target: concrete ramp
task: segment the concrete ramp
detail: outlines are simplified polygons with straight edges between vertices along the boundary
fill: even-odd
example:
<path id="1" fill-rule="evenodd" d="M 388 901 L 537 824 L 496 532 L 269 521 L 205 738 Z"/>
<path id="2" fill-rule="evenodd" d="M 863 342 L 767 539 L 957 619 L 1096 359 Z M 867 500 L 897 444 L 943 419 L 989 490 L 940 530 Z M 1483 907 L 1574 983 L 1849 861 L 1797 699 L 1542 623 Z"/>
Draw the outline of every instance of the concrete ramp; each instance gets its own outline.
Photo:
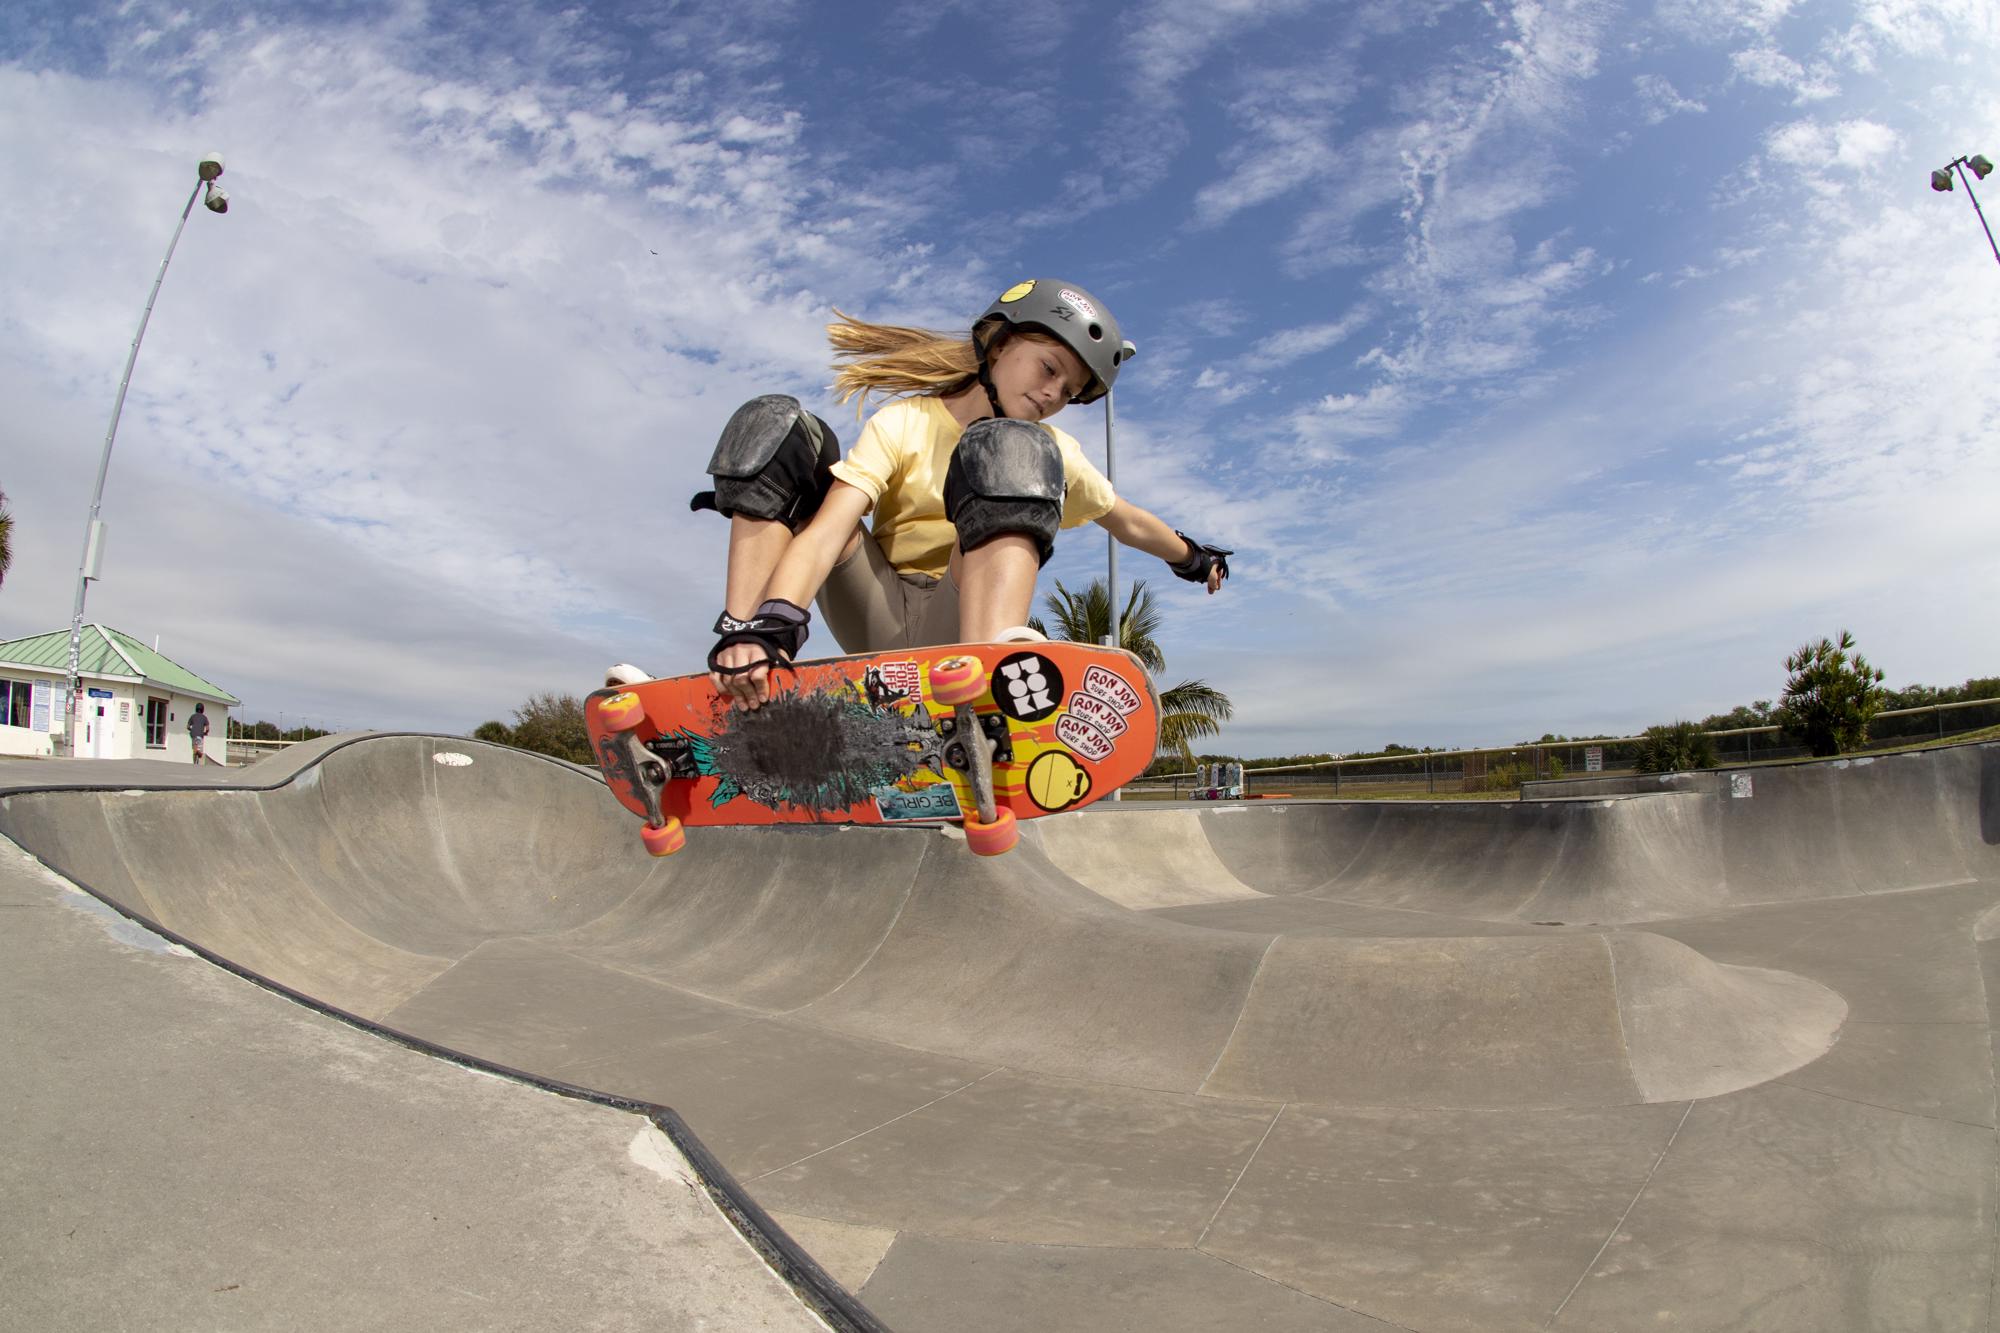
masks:
<path id="1" fill-rule="evenodd" d="M 1721 966 L 1672 939 L 1638 933 L 1547 937 L 1391 940 L 1282 937 L 1275 941 L 1231 1041 L 1202 1090 L 1218 1095 L 1323 1105 L 1476 1106 L 1611 1106 L 1712 1096 L 1771 1079 L 1825 1053 L 1846 1014 L 1847 1005 L 1825 988 L 1790 974 Z"/>
<path id="2" fill-rule="evenodd" d="M 638 851 L 632 822 L 590 777 L 500 749 L 403 736 L 344 746 L 274 791 L 45 793 L 8 797 L 3 825 L 39 853 L 31 828 L 78 825 L 49 855 L 63 872 L 239 966 L 362 1017 L 408 1025 L 432 984 L 507 990 L 487 946 L 513 940 L 705 1003 L 959 1060 L 1161 1091 L 1331 1105 L 1612 1105 L 1649 1100 L 1634 1063 L 1663 1100 L 1770 1080 L 1826 1050 L 1846 1011 L 1836 996 L 1797 978 L 1718 965 L 1667 939 L 1604 937 L 1342 940 L 1211 931 L 1128 909 L 1262 897 L 1227 873 L 1202 828 L 1244 822 L 1180 809 L 1064 817 L 1006 858 L 974 858 L 954 835 L 932 829 L 698 830 L 688 853 L 656 861 Z M 1471 907 L 1533 900 L 1569 835 L 1551 805 L 1517 828 L 1483 810 L 1431 844 L 1412 889 L 1434 895 L 1452 858 L 1485 857 L 1488 877 L 1457 885 Z M 1667 1010 L 1708 1017 L 1662 1045 L 1635 1015 Z M 1727 1027 L 1738 1037 L 1725 1060 L 1687 1035 Z M 1367 886 L 1387 879 L 1380 821 Z M 1658 964 L 1619 975 L 1619 953 Z M 413 1031 L 450 1045 L 451 1032 Z"/>
<path id="3" fill-rule="evenodd" d="M 1582 801 L 1439 803 L 1395 802 L 1289 803 L 1200 812 L 1217 855 L 1243 882 L 1267 894 L 1300 896 L 1479 920 L 1630 925 L 1731 905 L 1717 865 L 1717 833 L 1705 801 L 1664 796 L 1642 802 L 1621 797 Z"/>
<path id="4" fill-rule="evenodd" d="M 1108 900 L 1126 907 L 1145 909 L 1258 898 L 1266 895 L 1238 879 L 1218 857 L 1198 812 L 1186 809 L 1148 809 L 1135 802 L 1114 826 L 1089 810 L 1042 819 L 1026 826 L 1027 835 L 1072 878 Z"/>
<path id="5" fill-rule="evenodd" d="M 1992 797 L 2000 745 L 1973 745 L 1871 759 L 1576 784 L 1580 794 L 1562 799 L 1533 798 L 1570 790 L 1567 783 L 1535 783 L 1519 803 L 1306 802 L 1198 813 L 1217 857 L 1237 881 L 1258 892 L 1494 922 L 1635 925 L 1757 905 L 1962 884 L 2000 872 Z"/>
<path id="6" fill-rule="evenodd" d="M 239 967 L 366 1020 L 499 1066 L 676 1109 L 763 1207 L 895 1328 L 1545 1328 L 1653 1326 L 1664 1309 L 1689 1327 L 1885 1328 L 1920 1290 L 1938 1328 L 1984 1327 L 1994 1240 L 1993 1062 L 1980 951 L 2000 900 L 2000 747 L 1972 746 L 1895 760 L 1705 776 L 1663 791 L 1496 804 L 1312 803 L 1100 809 L 1038 821 L 1009 857 L 976 859 L 951 829 L 692 830 L 687 852 L 655 862 L 594 774 L 466 740 L 388 735 L 305 747 L 243 788 L 62 790 L 3 774 L 0 831 L 62 875 Z M 1919 1214 L 1927 1247 L 1859 1282 L 1817 1278 L 1852 1248 L 1898 1247 Z"/>

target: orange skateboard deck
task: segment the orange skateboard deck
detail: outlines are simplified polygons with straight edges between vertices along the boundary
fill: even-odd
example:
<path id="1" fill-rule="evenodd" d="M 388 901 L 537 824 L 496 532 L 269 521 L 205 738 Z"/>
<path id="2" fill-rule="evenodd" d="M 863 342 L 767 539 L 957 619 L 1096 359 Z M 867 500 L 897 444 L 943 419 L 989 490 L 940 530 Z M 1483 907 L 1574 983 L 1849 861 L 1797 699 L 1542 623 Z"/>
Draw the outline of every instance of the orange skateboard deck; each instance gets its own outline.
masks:
<path id="1" fill-rule="evenodd" d="M 594 753 L 616 799 L 646 820 L 645 843 L 657 856 L 680 850 L 683 826 L 962 822 L 973 850 L 991 854 L 1013 845 L 1016 821 L 1086 806 L 1140 775 L 1155 758 L 1160 708 L 1143 664 L 1124 650 L 1067 642 L 952 645 L 809 661 L 772 675 L 772 699 L 756 710 L 732 709 L 702 673 L 606 689 L 588 696 L 585 717 Z"/>

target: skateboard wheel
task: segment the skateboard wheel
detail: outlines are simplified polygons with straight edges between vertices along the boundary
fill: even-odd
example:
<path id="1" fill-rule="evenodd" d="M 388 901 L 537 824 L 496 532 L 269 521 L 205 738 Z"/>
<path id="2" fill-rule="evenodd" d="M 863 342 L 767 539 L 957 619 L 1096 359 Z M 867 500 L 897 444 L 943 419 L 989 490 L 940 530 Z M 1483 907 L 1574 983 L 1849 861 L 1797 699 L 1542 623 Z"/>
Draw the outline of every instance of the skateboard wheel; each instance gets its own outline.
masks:
<path id="1" fill-rule="evenodd" d="M 985 690 L 986 679 L 983 665 L 976 657 L 956 656 L 934 664 L 929 672 L 932 697 L 937 702 L 948 707 L 954 707 L 975 702 Z"/>
<path id="2" fill-rule="evenodd" d="M 984 823 L 969 814 L 962 823 L 968 846 L 975 854 L 986 856 L 1000 855 L 1012 849 L 1019 840 L 1019 828 L 1013 811 L 1002 806 L 996 811 L 993 823 Z"/>
<path id="3" fill-rule="evenodd" d="M 648 852 L 655 857 L 670 855 L 683 849 L 686 844 L 684 829 L 681 821 L 669 815 L 662 827 L 647 825 L 642 829 L 642 841 Z"/>
<path id="4" fill-rule="evenodd" d="M 598 705 L 598 715 L 600 722 L 608 732 L 616 733 L 634 728 L 644 718 L 644 705 L 635 693 L 624 691 L 605 698 Z"/>

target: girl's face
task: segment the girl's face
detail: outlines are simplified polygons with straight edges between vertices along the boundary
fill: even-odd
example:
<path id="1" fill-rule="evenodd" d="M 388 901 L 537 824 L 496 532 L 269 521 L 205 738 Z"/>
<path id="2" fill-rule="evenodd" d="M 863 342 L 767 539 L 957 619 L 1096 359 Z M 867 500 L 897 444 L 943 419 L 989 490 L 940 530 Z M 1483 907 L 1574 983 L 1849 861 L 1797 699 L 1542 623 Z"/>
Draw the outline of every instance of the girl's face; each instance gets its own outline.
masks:
<path id="1" fill-rule="evenodd" d="M 1059 411 L 1089 383 L 1088 369 L 1066 345 L 1030 334 L 1011 336 L 990 360 L 990 371 L 995 389 L 1009 418 L 1041 422 Z"/>

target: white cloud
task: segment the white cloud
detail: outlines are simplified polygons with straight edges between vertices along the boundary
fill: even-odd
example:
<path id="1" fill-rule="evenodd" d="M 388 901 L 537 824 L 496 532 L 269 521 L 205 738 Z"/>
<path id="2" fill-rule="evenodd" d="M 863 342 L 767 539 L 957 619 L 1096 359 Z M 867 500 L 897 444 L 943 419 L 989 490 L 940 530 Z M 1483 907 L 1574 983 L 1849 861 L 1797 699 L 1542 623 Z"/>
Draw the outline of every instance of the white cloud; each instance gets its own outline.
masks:
<path id="1" fill-rule="evenodd" d="M 1991 47 L 2000 43 L 2000 12 L 1987 0 L 1861 0 L 1857 7 L 1857 20 L 1848 39 L 1869 52 L 1881 47 L 1905 54 L 1949 56 L 1956 45 Z"/>
<path id="2" fill-rule="evenodd" d="M 1295 14 L 1308 7 L 1307 0 L 1146 0 L 1121 20 L 1128 33 L 1119 53 L 1130 70 L 1130 86 L 1151 104 L 1170 103 L 1177 97 L 1179 83 L 1206 62 L 1217 48 L 1241 39 L 1265 22 Z"/>
<path id="3" fill-rule="evenodd" d="M 1648 73 L 1636 76 L 1633 81 L 1640 106 L 1641 118 L 1649 125 L 1659 124 L 1677 114 L 1700 114 L 1708 109 L 1700 100 L 1683 97 L 1669 80 L 1657 74 Z"/>
<path id="4" fill-rule="evenodd" d="M 1227 371 L 1208 366 L 1197 375 L 1193 388 L 1212 405 L 1228 405 L 1254 392 L 1256 387 L 1254 382 L 1240 380 Z"/>
<path id="5" fill-rule="evenodd" d="M 1731 56 L 1732 69 L 1736 76 L 1759 86 L 1782 89 L 1792 94 L 1795 104 L 1806 104 L 1838 96 L 1840 88 L 1831 66 L 1816 61 L 1810 69 L 1773 48 L 1759 47 L 1734 52 Z"/>
<path id="6" fill-rule="evenodd" d="M 1373 310 L 1365 305 L 1351 310 L 1339 320 L 1284 329 L 1262 338 L 1252 347 L 1245 360 L 1248 365 L 1271 367 L 1283 366 L 1324 351 L 1348 339 L 1372 318 Z"/>
<path id="7" fill-rule="evenodd" d="M 1684 266 L 1676 275 L 1673 285 L 1677 287 L 1689 282 L 1702 280 L 1753 264 L 1765 254 L 1765 246 L 1744 247 L 1725 245 L 1718 248 L 1706 264 Z M 1654 280 L 1655 275 L 1649 275 L 1649 280 Z"/>
<path id="8" fill-rule="evenodd" d="M 1660 22 L 1697 39 L 1726 39 L 1743 32 L 1767 35 L 1785 21 L 1798 6 L 1798 0 L 1661 0 L 1656 11 Z"/>
<path id="9" fill-rule="evenodd" d="M 1286 120 L 1267 128 L 1255 147 L 1230 154 L 1232 169 L 1226 177 L 1202 188 L 1195 197 L 1195 223 L 1208 228 L 1225 223 L 1238 213 L 1301 188 L 1333 172 L 1341 158 L 1331 141 L 1331 121 Z"/>
<path id="10" fill-rule="evenodd" d="M 1853 173 L 1869 172 L 1901 148 L 1901 136 L 1890 127 L 1868 119 L 1853 119 L 1830 124 L 1806 118 L 1775 127 L 1765 135 L 1765 150 L 1771 159 L 1816 179 L 1835 169 Z"/>
<path id="11" fill-rule="evenodd" d="M 1311 187 L 1339 172 L 1347 158 L 1339 143 L 1342 109 L 1354 98 L 1357 82 L 1346 55 L 1330 51 L 1316 51 L 1300 66 L 1265 73 L 1248 81 L 1247 90 L 1227 107 L 1235 132 L 1222 159 L 1227 173 L 1196 192 L 1194 220 L 1198 227 L 1220 226 L 1242 211 Z"/>
<path id="12" fill-rule="evenodd" d="M 1363 441 L 1383 439 L 1397 434 L 1416 405 L 1408 391 L 1396 383 L 1379 383 L 1359 393 L 1329 393 L 1290 414 L 1288 421 L 1290 442 L 1287 452 L 1295 460 L 1301 458 L 1321 463 L 1337 461 L 1349 457 L 1347 446 Z"/>

